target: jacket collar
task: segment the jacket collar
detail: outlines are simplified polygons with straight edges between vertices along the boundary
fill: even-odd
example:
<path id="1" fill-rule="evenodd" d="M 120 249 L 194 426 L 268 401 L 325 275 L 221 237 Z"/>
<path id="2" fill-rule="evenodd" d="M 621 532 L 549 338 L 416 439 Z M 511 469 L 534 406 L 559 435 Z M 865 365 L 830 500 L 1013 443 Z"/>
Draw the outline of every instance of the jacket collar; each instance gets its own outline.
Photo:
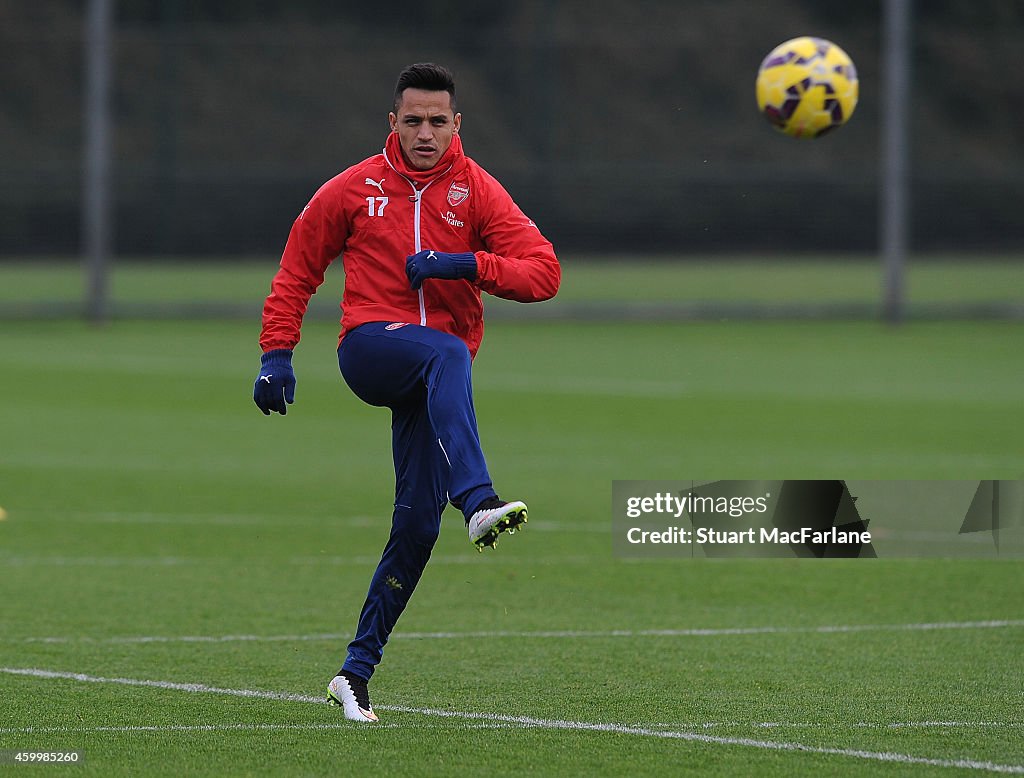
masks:
<path id="1" fill-rule="evenodd" d="M 440 178 L 453 169 L 457 172 L 464 166 L 466 158 L 464 154 L 461 139 L 458 134 L 454 134 L 450 145 L 434 167 L 426 170 L 419 170 L 411 166 L 406 159 L 402 151 L 398 135 L 395 131 L 388 135 L 383 152 L 387 162 L 395 171 L 421 188 L 436 179 Z"/>

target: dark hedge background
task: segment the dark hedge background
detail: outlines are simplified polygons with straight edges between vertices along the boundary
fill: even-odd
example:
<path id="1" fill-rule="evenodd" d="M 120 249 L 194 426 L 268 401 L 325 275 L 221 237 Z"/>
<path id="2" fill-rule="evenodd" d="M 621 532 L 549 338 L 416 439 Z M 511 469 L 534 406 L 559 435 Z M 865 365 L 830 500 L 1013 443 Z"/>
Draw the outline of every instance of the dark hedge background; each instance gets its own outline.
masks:
<path id="1" fill-rule="evenodd" d="M 565 253 L 752 251 L 778 254 L 875 250 L 878 234 L 881 2 L 774 0 L 761 4 L 732 0 L 680 2 L 435 2 L 341 3 L 319 0 L 121 1 L 117 3 L 115 112 L 116 250 L 126 254 L 247 254 L 279 251 L 292 220 L 323 180 L 382 148 L 394 79 L 405 64 L 428 59 L 445 63 L 456 73 L 466 151 L 495 174 Z M 917 0 L 912 57 L 912 245 L 918 250 L 1021 250 L 1024 246 L 1024 78 L 1024 3 L 1017 0 Z M 82 0 L 36 0 L 0 5 L 0 257 L 78 251 L 82 128 Z M 861 101 L 848 127 L 818 141 L 795 141 L 777 134 L 757 115 L 753 92 L 757 65 L 774 45 L 803 33 L 831 38 L 853 57 L 861 77 Z"/>

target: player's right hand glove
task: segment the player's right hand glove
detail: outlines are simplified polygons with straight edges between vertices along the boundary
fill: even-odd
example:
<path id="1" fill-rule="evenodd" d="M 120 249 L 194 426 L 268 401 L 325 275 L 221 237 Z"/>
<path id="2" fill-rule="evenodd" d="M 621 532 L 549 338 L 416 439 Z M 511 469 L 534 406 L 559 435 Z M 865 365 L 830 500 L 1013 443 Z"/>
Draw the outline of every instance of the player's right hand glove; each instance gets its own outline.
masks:
<path id="1" fill-rule="evenodd" d="M 253 398 L 255 403 L 265 415 L 270 415 L 273 410 L 284 416 L 287 412 L 286 404 L 294 403 L 296 379 L 291 363 L 293 351 L 289 349 L 274 349 L 263 354 L 261 360 L 261 369 L 254 385 Z"/>

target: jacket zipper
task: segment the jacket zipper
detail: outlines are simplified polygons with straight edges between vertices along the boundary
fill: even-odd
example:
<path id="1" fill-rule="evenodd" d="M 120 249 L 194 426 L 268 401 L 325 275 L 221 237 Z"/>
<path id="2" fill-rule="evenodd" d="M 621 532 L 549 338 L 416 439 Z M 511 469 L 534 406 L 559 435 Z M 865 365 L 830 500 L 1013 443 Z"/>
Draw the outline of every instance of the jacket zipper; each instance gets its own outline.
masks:
<path id="1" fill-rule="evenodd" d="M 411 183 L 414 193 L 414 237 L 415 253 L 422 251 L 421 238 L 421 199 L 423 193 L 430 183 L 419 190 Z M 422 286 L 417 290 L 420 316 L 420 326 L 426 326 L 426 312 L 423 288 Z"/>
<path id="2" fill-rule="evenodd" d="M 421 199 L 427 188 L 428 188 L 440 178 L 444 176 L 451 168 L 449 167 L 437 177 L 431 180 L 420 189 L 417 189 L 414 182 L 406 178 L 413 190 L 414 194 L 414 236 L 415 254 L 423 250 L 421 240 Z M 426 326 L 427 318 L 423 289 L 422 285 L 418 291 L 418 296 L 420 316 L 420 326 Z"/>
<path id="3" fill-rule="evenodd" d="M 437 176 L 424 185 L 422 189 L 417 189 L 415 182 L 404 175 L 392 164 L 385 150 L 384 157 L 388 166 L 409 183 L 413 191 L 414 209 L 414 241 L 415 253 L 422 251 L 420 221 L 421 223 L 421 198 L 426 189 L 436 181 L 445 176 L 454 165 L 449 166 Z M 417 292 L 418 296 L 420 319 L 420 326 L 426 326 L 427 317 L 423 290 L 422 286 Z"/>

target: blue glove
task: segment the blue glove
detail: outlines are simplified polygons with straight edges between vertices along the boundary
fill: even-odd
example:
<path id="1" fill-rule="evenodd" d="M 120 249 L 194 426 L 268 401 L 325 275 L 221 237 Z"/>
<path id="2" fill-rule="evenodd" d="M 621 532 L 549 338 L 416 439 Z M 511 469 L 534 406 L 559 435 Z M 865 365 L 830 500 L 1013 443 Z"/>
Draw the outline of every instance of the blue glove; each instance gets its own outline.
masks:
<path id="1" fill-rule="evenodd" d="M 471 252 L 454 254 L 425 250 L 407 257 L 406 262 L 406 272 L 411 284 L 412 289 L 419 289 L 424 281 L 429 278 L 445 279 L 449 280 L 460 279 L 475 280 L 477 272 L 477 266 L 475 254 Z"/>
<path id="2" fill-rule="evenodd" d="M 262 367 L 254 385 L 253 400 L 263 413 L 269 416 L 272 410 L 284 415 L 287 411 L 286 404 L 294 403 L 296 379 L 291 363 L 293 351 L 289 349 L 274 349 L 263 354 L 261 360 Z"/>

